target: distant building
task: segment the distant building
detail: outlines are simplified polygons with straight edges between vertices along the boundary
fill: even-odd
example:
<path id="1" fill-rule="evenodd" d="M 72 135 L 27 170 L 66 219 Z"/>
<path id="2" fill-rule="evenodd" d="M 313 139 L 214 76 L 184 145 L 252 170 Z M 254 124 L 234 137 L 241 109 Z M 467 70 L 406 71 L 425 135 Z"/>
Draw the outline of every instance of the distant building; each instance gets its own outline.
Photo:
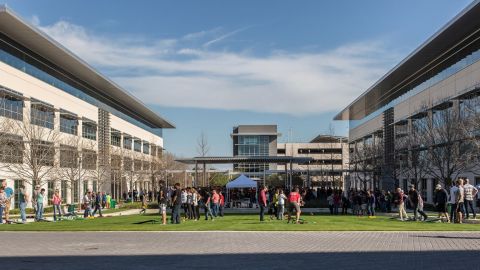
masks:
<path id="1" fill-rule="evenodd" d="M 277 131 L 277 125 L 240 125 L 233 128 L 233 131 L 231 135 L 233 143 L 233 157 L 252 156 L 277 156 L 277 139 L 280 134 Z M 233 164 L 234 171 L 243 173 L 249 177 L 256 178 L 262 178 L 263 180 L 266 171 L 276 168 L 276 164 L 242 163 L 240 164 Z"/>
<path id="2" fill-rule="evenodd" d="M 316 187 L 332 187 L 343 188 L 348 170 L 349 151 L 348 144 L 348 139 L 345 137 L 326 135 L 319 135 L 311 141 L 307 143 L 277 143 L 277 152 L 278 156 L 309 157 L 315 159 L 308 165 L 293 164 L 293 171 L 302 175 L 306 181 L 306 185 Z M 280 173 L 286 169 L 284 165 L 278 165 L 277 169 Z"/>

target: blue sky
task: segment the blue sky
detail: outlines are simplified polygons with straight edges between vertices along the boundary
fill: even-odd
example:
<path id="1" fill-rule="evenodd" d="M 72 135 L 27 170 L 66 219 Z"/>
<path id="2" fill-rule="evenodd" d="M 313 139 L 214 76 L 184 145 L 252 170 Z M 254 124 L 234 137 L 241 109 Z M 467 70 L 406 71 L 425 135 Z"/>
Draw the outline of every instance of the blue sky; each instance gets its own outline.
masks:
<path id="1" fill-rule="evenodd" d="M 56 39 L 106 75 L 143 100 L 153 109 L 177 125 L 177 129 L 164 131 L 166 150 L 185 157 L 196 155 L 196 140 L 202 131 L 206 134 L 211 146 L 210 155 L 232 155 L 230 135 L 233 126 L 240 124 L 278 124 L 282 136 L 279 141 L 307 141 L 319 134 L 327 132 L 334 116 L 393 66 L 438 30 L 472 1 L 466 0 L 406 0 L 266 1 L 243 0 L 239 1 L 119 1 L 58 1 L 54 0 L 34 1 L 5 1 L 9 7 Z M 347 135 L 347 123 L 335 122 L 334 126 L 336 135 Z"/>

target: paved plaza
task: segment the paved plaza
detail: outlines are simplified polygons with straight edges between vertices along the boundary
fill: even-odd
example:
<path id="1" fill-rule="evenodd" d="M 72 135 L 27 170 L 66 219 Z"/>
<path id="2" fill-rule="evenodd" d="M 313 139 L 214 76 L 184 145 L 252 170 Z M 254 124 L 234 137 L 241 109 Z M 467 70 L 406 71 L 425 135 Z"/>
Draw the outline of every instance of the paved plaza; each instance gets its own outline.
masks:
<path id="1" fill-rule="evenodd" d="M 2 269 L 66 269 L 70 270 L 91 268 L 98 269 L 208 269 L 293 269 L 326 269 L 370 269 L 480 269 L 478 258 L 480 251 L 480 233 L 412 232 L 58 232 L 54 233 L 20 232 L 0 232 L 3 246 L 0 250 Z"/>

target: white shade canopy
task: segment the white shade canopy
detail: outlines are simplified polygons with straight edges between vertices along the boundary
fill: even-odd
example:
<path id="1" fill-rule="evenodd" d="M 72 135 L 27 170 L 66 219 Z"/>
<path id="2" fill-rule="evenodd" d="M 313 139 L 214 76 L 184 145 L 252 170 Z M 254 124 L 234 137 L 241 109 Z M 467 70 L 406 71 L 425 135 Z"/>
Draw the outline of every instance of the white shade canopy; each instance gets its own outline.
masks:
<path id="1" fill-rule="evenodd" d="M 227 189 L 240 188 L 257 188 L 257 182 L 253 180 L 242 174 L 239 177 L 232 181 L 228 183 L 227 183 L 226 187 Z"/>

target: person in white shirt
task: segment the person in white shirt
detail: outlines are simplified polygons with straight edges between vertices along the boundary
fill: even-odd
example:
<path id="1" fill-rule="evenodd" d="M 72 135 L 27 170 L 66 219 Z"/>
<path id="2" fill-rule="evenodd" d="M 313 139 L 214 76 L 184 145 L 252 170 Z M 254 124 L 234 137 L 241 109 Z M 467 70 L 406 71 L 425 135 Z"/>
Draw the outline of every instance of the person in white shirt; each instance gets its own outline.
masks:
<path id="1" fill-rule="evenodd" d="M 450 188 L 450 199 L 449 203 L 451 204 L 450 216 L 450 220 L 453 222 L 455 222 L 457 216 L 456 212 L 457 206 L 457 199 L 456 195 L 458 190 L 458 186 L 454 185 Z"/>
<path id="2" fill-rule="evenodd" d="M 284 216 L 285 202 L 287 199 L 286 195 L 285 195 L 283 190 L 281 189 L 280 189 L 278 197 L 277 206 L 278 207 L 277 214 L 277 219 L 282 220 L 283 220 Z"/>
<path id="3" fill-rule="evenodd" d="M 465 199 L 464 203 L 465 205 L 465 209 L 466 219 L 470 219 L 469 218 L 471 212 L 473 216 L 473 219 L 476 219 L 475 205 L 475 200 L 474 200 L 478 192 L 478 189 L 474 186 L 469 183 L 468 177 L 465 181 L 463 188 L 464 188 Z M 469 211 L 469 207 L 470 209 L 472 211 Z"/>
<path id="4" fill-rule="evenodd" d="M 84 218 L 86 218 L 90 216 L 92 216 L 91 205 L 92 200 L 92 196 L 91 191 L 88 191 L 83 198 L 84 214 Z"/>

